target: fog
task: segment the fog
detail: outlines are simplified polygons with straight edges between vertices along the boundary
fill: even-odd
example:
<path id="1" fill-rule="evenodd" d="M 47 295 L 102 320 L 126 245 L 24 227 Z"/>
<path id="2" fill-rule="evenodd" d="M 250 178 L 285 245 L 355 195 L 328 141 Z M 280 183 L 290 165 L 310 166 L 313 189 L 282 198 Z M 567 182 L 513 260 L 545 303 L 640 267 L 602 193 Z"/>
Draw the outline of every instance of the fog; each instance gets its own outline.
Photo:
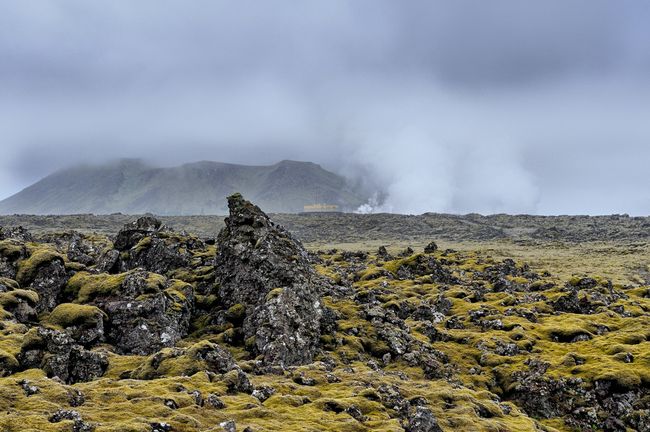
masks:
<path id="1" fill-rule="evenodd" d="M 266 165 L 283 159 L 308 160 L 362 182 L 381 199 L 364 207 L 365 211 L 483 213 L 588 214 L 650 214 L 650 25 L 650 3 L 643 1 L 564 0 L 537 2 L 516 0 L 382 1 L 181 1 L 161 0 L 31 1 L 9 0 L 0 2 L 0 198 L 4 198 L 57 169 L 81 162 L 98 162 L 134 156 L 163 166 L 202 160 Z"/>

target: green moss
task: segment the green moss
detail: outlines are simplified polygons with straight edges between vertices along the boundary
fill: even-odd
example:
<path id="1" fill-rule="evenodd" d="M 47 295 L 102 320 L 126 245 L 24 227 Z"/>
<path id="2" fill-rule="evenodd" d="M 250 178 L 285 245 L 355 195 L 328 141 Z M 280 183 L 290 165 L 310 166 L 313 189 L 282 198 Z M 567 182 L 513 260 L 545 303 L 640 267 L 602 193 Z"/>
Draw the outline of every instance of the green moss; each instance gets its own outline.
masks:
<path id="1" fill-rule="evenodd" d="M 268 292 L 266 296 L 266 301 L 269 301 L 280 296 L 283 293 L 284 289 L 285 288 L 280 287 L 278 288 L 276 288 Z"/>
<path id="2" fill-rule="evenodd" d="M 11 261 L 18 259 L 22 255 L 24 251 L 24 247 L 20 244 L 12 240 L 2 240 L 0 243 L 0 257 L 6 258 Z"/>
<path id="3" fill-rule="evenodd" d="M 246 313 L 246 309 L 244 305 L 240 304 L 236 304 L 228 309 L 225 315 L 227 320 L 235 324 L 240 324 L 244 320 Z"/>
<path id="4" fill-rule="evenodd" d="M 99 295 L 104 295 L 112 293 L 118 290 L 128 273 L 124 273 L 115 275 L 101 274 L 92 274 L 85 272 L 79 272 L 70 278 L 65 288 L 65 294 L 81 303 L 86 303 L 91 301 Z"/>
<path id="5" fill-rule="evenodd" d="M 0 376 L 7 375 L 12 372 L 18 369 L 19 364 L 15 357 L 11 354 L 5 351 L 0 349 Z"/>
<path id="6" fill-rule="evenodd" d="M 148 236 L 143 238 L 132 248 L 134 251 L 139 252 L 147 248 L 151 245 L 152 241 L 151 237 Z"/>
<path id="7" fill-rule="evenodd" d="M 16 290 L 0 293 L 0 306 L 4 307 L 8 307 L 15 306 L 21 302 L 26 302 L 31 305 L 35 305 L 38 301 L 39 297 L 37 292 L 31 290 L 19 289 L 14 289 Z"/>
<path id="8" fill-rule="evenodd" d="M 98 308 L 94 306 L 75 304 L 69 303 L 65 303 L 57 306 L 49 315 L 46 320 L 47 323 L 56 326 L 64 328 L 72 326 L 76 326 L 95 323 L 99 320 L 106 318 L 106 314 Z"/>
<path id="9" fill-rule="evenodd" d="M 4 286 L 9 288 L 15 290 L 20 288 L 19 284 L 15 281 L 11 279 L 3 277 L 0 277 L 0 285 L 4 285 Z"/>
<path id="10" fill-rule="evenodd" d="M 46 247 L 34 247 L 30 249 L 31 255 L 26 259 L 19 262 L 16 278 L 17 282 L 22 286 L 28 286 L 34 278 L 39 268 L 56 260 L 60 260 L 63 265 L 64 259 L 62 255 Z"/>

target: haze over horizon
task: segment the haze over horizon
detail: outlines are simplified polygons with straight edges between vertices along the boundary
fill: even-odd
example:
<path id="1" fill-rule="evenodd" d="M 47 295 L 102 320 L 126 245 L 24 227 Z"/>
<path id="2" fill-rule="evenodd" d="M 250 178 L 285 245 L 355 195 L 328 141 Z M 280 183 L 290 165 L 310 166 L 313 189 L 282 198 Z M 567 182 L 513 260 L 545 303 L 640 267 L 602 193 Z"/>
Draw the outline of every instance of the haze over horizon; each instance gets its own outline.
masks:
<path id="1" fill-rule="evenodd" d="M 650 2 L 577 0 L 536 3 L 511 0 L 409 1 L 254 2 L 145 0 L 26 2 L 13 0 L 0 3 L 0 200 L 58 169 L 79 163 L 98 163 L 121 158 L 139 158 L 164 167 L 203 160 L 248 164 L 272 164 L 284 159 L 310 161 L 345 176 L 363 179 L 369 187 L 388 194 L 379 211 L 406 212 L 574 214 L 650 214 L 650 121 Z"/>

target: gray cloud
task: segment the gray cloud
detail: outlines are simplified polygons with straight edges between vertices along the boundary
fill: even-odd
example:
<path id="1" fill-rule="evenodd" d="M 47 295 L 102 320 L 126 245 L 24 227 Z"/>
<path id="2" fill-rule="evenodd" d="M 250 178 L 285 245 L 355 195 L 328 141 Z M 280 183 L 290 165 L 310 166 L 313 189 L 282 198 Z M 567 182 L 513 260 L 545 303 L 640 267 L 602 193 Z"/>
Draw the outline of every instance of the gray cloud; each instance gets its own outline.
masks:
<path id="1" fill-rule="evenodd" d="M 388 194 L 382 210 L 406 212 L 440 211 L 459 212 L 601 213 L 620 212 L 650 214 L 649 174 L 644 166 L 650 158 L 650 127 L 646 121 L 650 91 L 650 5 L 641 0 L 524 2 L 516 0 L 394 1 L 278 1 L 252 2 L 144 0 L 26 2 L 15 0 L 0 3 L 0 138 L 4 155 L 0 164 L 0 196 L 6 196 L 56 168 L 81 161 L 140 156 L 162 165 L 204 159 L 249 163 L 271 163 L 284 158 L 313 160 L 349 176 L 365 173 L 365 182 Z"/>

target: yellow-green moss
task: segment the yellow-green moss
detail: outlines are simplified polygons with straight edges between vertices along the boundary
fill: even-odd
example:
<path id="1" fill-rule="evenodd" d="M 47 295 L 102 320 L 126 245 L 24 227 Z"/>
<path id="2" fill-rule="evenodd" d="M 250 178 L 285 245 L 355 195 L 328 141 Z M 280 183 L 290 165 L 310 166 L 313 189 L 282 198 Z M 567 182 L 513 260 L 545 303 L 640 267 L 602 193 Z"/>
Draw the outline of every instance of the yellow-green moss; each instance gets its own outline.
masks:
<path id="1" fill-rule="evenodd" d="M 8 258 L 10 260 L 14 260 L 20 257 L 24 250 L 23 246 L 17 242 L 12 240 L 2 240 L 0 243 L 0 256 L 4 258 Z"/>
<path id="2" fill-rule="evenodd" d="M 64 328 L 68 327 L 94 323 L 106 317 L 106 314 L 98 308 L 94 306 L 68 303 L 64 303 L 57 306 L 49 315 L 46 320 L 48 324 Z"/>
<path id="3" fill-rule="evenodd" d="M 76 297 L 77 302 L 84 303 L 91 301 L 97 296 L 109 294 L 116 291 L 124 281 L 128 273 L 124 273 L 115 275 L 101 274 L 92 274 L 85 272 L 79 272 L 70 278 L 65 288 L 65 293 L 72 297 Z"/>
<path id="4" fill-rule="evenodd" d="M 20 288 L 19 284 L 15 281 L 4 277 L 0 277 L 0 285 L 3 285 L 11 289 L 15 290 Z"/>
<path id="5" fill-rule="evenodd" d="M 21 289 L 15 289 L 15 290 L 6 292 L 4 293 L 0 293 L 0 306 L 5 307 L 15 306 L 22 301 L 24 301 L 31 305 L 35 305 L 39 299 L 38 293 L 34 292 L 36 291 Z"/>
<path id="6" fill-rule="evenodd" d="M 17 282 L 22 286 L 27 286 L 32 281 L 40 267 L 58 259 L 64 262 L 64 259 L 62 255 L 55 251 L 46 247 L 32 247 L 30 250 L 30 257 L 19 262 L 16 278 Z"/>

